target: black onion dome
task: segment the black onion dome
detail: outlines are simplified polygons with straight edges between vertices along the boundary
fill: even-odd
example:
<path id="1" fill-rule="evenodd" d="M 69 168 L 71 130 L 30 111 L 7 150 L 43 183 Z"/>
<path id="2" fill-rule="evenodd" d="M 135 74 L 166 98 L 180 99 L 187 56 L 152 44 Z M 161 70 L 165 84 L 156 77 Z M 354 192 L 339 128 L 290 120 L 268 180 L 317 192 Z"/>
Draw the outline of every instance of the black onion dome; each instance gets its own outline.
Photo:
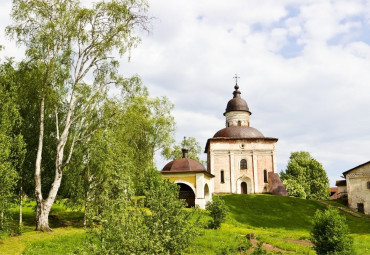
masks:
<path id="1" fill-rule="evenodd" d="M 246 101 L 240 97 L 241 92 L 239 91 L 239 87 L 236 83 L 235 87 L 235 91 L 233 93 L 234 97 L 228 102 L 224 116 L 227 112 L 234 111 L 242 111 L 251 113 L 249 110 L 249 108 Z"/>
<path id="2" fill-rule="evenodd" d="M 255 128 L 246 126 L 230 126 L 232 127 L 227 127 L 220 130 L 212 137 L 215 138 L 224 137 L 231 138 L 265 138 L 263 134 Z"/>

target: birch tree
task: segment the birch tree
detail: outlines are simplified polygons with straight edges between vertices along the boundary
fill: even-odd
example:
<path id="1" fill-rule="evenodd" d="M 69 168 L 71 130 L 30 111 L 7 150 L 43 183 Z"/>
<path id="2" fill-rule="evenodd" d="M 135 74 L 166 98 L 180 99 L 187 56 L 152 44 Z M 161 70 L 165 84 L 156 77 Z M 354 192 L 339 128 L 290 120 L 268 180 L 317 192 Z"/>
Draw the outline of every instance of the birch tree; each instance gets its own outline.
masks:
<path id="1" fill-rule="evenodd" d="M 114 0 L 97 2 L 90 8 L 81 6 L 77 0 L 14 0 L 11 16 L 14 22 L 11 26 L 7 27 L 7 33 L 11 36 L 16 38 L 18 43 L 25 45 L 27 61 L 31 62 L 34 68 L 38 70 L 39 79 L 36 95 L 39 99 L 39 129 L 34 176 L 35 180 L 36 216 L 36 230 L 50 231 L 48 216 L 60 186 L 64 169 L 71 162 L 75 143 L 83 138 L 78 131 L 85 125 L 85 116 L 93 106 L 97 106 L 104 100 L 111 85 L 120 85 L 124 84 L 124 79 L 117 75 L 118 62 L 114 57 L 114 53 L 126 54 L 141 41 L 136 35 L 137 30 L 146 29 L 148 18 L 144 15 L 147 5 L 145 1 L 137 0 Z M 45 131 L 45 122 L 48 118 L 53 120 L 55 124 L 55 130 L 52 135 L 55 139 L 55 157 L 54 178 L 47 195 L 43 194 L 41 172 L 43 168 L 43 154 Z"/>

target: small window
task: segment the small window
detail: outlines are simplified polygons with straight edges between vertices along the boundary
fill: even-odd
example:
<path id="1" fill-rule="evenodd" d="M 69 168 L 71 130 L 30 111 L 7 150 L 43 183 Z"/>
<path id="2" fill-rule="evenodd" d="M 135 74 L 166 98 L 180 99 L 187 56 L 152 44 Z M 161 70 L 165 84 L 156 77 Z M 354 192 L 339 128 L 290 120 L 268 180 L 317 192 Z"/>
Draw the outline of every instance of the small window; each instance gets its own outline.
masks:
<path id="1" fill-rule="evenodd" d="M 264 183 L 268 183 L 267 175 L 267 171 L 265 168 L 264 173 Z"/>
<path id="2" fill-rule="evenodd" d="M 248 165 L 247 167 L 247 160 L 243 159 L 240 161 L 240 169 L 247 169 Z"/>
<path id="3" fill-rule="evenodd" d="M 224 172 L 225 171 L 221 170 L 221 176 L 220 174 L 221 179 L 221 183 L 222 183 L 226 182 L 224 180 Z"/>
<path id="4" fill-rule="evenodd" d="M 363 213 L 364 213 L 364 204 L 362 203 L 357 203 L 357 206 L 358 212 Z"/>
<path id="5" fill-rule="evenodd" d="M 239 126 L 241 126 L 241 121 L 238 121 L 237 124 Z"/>
<path id="6" fill-rule="evenodd" d="M 367 188 L 370 189 L 370 181 L 368 182 L 367 183 Z"/>
<path id="7" fill-rule="evenodd" d="M 228 121 L 227 126 L 230 127 L 230 123 Z"/>

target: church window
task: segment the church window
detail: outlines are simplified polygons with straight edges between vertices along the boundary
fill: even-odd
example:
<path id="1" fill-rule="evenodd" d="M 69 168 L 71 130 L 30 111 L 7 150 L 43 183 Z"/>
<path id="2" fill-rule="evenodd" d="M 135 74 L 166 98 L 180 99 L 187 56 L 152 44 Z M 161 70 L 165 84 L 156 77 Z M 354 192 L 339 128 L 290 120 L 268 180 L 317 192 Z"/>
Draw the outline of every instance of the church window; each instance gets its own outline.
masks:
<path id="1" fill-rule="evenodd" d="M 222 175 L 220 175 L 221 179 L 221 183 L 222 183 L 226 182 L 224 180 L 224 172 L 222 169 L 220 174 Z"/>
<path id="2" fill-rule="evenodd" d="M 367 183 L 367 188 L 370 189 L 370 181 L 368 182 Z"/>
<path id="3" fill-rule="evenodd" d="M 238 121 L 237 124 L 239 126 L 241 126 L 241 121 Z"/>
<path id="4" fill-rule="evenodd" d="M 264 173 L 264 183 L 268 183 L 267 175 L 267 171 L 265 168 Z"/>
<path id="5" fill-rule="evenodd" d="M 242 159 L 240 162 L 240 169 L 247 169 L 248 168 L 247 165 L 247 160 L 246 159 Z"/>

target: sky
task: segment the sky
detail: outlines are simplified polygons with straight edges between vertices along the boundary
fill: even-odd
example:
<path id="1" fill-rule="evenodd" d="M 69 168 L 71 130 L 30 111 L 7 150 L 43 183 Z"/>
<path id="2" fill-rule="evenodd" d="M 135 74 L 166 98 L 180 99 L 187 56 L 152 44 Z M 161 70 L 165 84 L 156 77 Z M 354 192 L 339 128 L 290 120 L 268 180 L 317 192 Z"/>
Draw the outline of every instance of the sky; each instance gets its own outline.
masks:
<path id="1" fill-rule="evenodd" d="M 143 42 L 133 51 L 129 62 L 127 56 L 120 59 L 121 65 L 119 71 L 124 76 L 139 75 L 152 96 L 166 96 L 175 106 L 173 113 L 176 123 L 176 139 L 179 143 L 184 136 L 196 138 L 204 148 L 207 140 L 225 126 L 224 112 L 228 101 L 232 98 L 235 83 L 234 76 L 238 75 L 241 95 L 247 102 L 251 113 L 250 125 L 262 132 L 265 136 L 278 138 L 277 147 L 278 171 L 285 170 L 291 151 L 307 151 L 324 166 L 333 187 L 343 172 L 370 160 L 370 1 L 352 0 L 345 1 L 337 0 L 279 0 L 222 0 L 151 0 L 148 14 L 152 19 L 150 32 L 140 33 Z M 4 28 L 12 22 L 10 18 L 11 0 L 1 0 L 0 5 L 0 44 L 5 46 L 0 57 L 11 56 L 21 60 L 23 51 L 4 35 Z M 166 162 L 157 155 L 157 166 L 161 169 Z"/>

